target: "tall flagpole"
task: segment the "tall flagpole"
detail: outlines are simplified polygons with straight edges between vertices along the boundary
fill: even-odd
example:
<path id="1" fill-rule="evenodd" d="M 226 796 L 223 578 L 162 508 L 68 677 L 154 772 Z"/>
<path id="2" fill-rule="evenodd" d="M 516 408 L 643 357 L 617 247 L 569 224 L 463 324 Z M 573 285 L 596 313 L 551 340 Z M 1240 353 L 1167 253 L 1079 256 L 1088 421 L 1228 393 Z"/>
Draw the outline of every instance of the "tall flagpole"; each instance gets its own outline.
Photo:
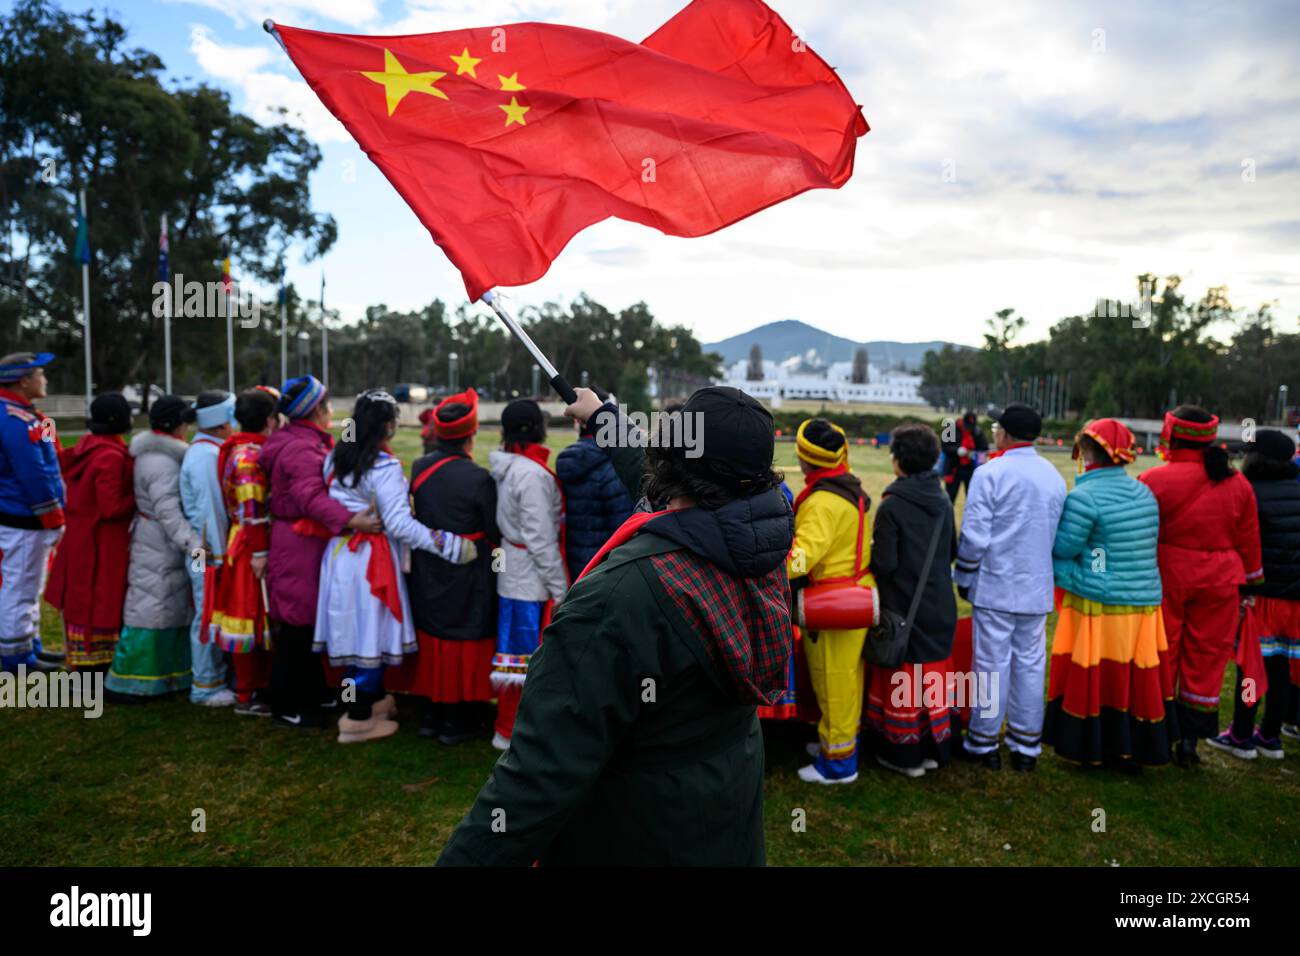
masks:
<path id="1" fill-rule="evenodd" d="M 282 262 L 279 299 L 281 328 L 280 333 L 280 378 L 281 386 L 288 380 L 287 339 L 287 291 L 285 285 L 285 274 Z"/>
<path id="2" fill-rule="evenodd" d="M 234 347 L 233 328 L 233 306 L 232 283 L 230 273 L 230 257 L 229 248 L 227 248 L 224 262 L 223 281 L 225 291 L 226 311 L 227 350 L 229 392 L 234 395 L 235 389 Z"/>
<path id="3" fill-rule="evenodd" d="M 79 216 L 77 242 L 77 254 L 82 266 L 83 294 L 84 350 L 85 387 L 87 405 L 88 409 L 93 397 L 92 345 L 89 287 L 89 273 L 90 255 L 87 217 L 86 192 L 83 187 L 79 192 Z"/>
<path id="4" fill-rule="evenodd" d="M 325 278 L 322 270 L 320 299 L 321 317 L 322 363 L 322 383 L 327 390 L 329 386 L 328 332 L 326 323 L 325 300 Z"/>
<path id="5" fill-rule="evenodd" d="M 165 394 L 173 394 L 171 327 L 172 309 L 172 291 L 170 287 L 169 250 L 169 243 L 167 229 L 167 216 L 164 212 L 161 218 L 161 226 L 159 256 L 159 273 L 160 281 L 167 285 L 164 296 L 164 352 L 165 374 Z"/>

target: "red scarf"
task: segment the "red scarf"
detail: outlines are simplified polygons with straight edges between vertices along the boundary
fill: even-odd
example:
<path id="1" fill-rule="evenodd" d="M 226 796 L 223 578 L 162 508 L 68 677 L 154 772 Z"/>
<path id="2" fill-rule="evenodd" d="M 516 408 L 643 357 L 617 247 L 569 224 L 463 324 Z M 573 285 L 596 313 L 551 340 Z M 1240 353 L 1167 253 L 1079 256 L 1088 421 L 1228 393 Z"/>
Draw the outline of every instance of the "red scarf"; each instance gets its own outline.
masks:
<path id="1" fill-rule="evenodd" d="M 988 459 L 990 461 L 1002 456 L 1007 452 L 1014 449 L 1029 447 L 1033 447 L 1034 442 L 1030 441 L 1015 442 L 1004 449 L 995 451 L 989 454 Z"/>
<path id="2" fill-rule="evenodd" d="M 793 507 L 795 513 L 806 498 L 816 489 L 816 485 L 821 481 L 849 473 L 849 466 L 844 463 L 830 468 L 813 470 L 807 474 L 805 487 L 794 500 Z"/>
<path id="3" fill-rule="evenodd" d="M 579 581 L 604 561 L 608 554 L 621 545 L 632 539 L 648 521 L 667 513 L 664 511 L 656 512 L 641 512 L 633 513 L 611 536 L 600 548 L 578 576 Z"/>
<path id="4" fill-rule="evenodd" d="M 355 554 L 362 543 L 370 543 L 370 555 L 367 563 L 366 578 L 372 595 L 388 608 L 399 624 L 404 620 L 402 608 L 399 583 L 391 549 L 387 537 L 383 532 L 375 533 L 354 531 L 349 536 L 347 548 Z"/>

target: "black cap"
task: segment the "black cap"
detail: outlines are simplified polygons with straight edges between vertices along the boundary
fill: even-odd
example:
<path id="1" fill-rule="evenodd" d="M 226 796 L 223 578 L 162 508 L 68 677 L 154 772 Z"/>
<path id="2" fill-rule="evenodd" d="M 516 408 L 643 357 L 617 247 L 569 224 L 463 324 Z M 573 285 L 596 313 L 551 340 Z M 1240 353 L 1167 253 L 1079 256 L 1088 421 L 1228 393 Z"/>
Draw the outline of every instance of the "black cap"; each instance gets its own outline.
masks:
<path id="1" fill-rule="evenodd" d="M 97 395 L 90 404 L 87 428 L 94 435 L 114 435 L 130 431 L 132 418 L 130 405 L 123 395 L 114 391 Z"/>
<path id="2" fill-rule="evenodd" d="M 502 428 L 507 441 L 540 441 L 545 432 L 544 425 L 544 416 L 540 407 L 536 401 L 529 399 L 516 399 L 507 404 L 502 412 L 501 419 Z"/>
<path id="3" fill-rule="evenodd" d="M 682 415 L 699 415 L 702 428 L 698 435 L 701 454 L 694 460 L 708 463 L 745 480 L 760 478 L 771 469 L 774 451 L 774 423 L 770 411 L 754 398 L 737 388 L 726 386 L 707 386 L 694 392 L 681 410 Z"/>
<path id="4" fill-rule="evenodd" d="M 1040 435 L 1042 428 L 1042 419 L 1038 411 L 1026 404 L 1014 401 L 1001 410 L 993 413 L 992 418 L 1012 437 L 1023 440 L 1034 440 Z"/>
<path id="5" fill-rule="evenodd" d="M 1296 444 L 1289 436 L 1280 430 L 1270 429 L 1256 430 L 1254 441 L 1246 444 L 1247 453 L 1256 453 L 1268 459 L 1284 462 L 1292 461 L 1296 454 Z"/>
<path id="6" fill-rule="evenodd" d="M 152 403 L 149 412 L 150 423 L 152 428 L 159 431 L 172 432 L 183 423 L 194 420 L 194 413 L 189 404 L 176 395 L 165 395 Z"/>

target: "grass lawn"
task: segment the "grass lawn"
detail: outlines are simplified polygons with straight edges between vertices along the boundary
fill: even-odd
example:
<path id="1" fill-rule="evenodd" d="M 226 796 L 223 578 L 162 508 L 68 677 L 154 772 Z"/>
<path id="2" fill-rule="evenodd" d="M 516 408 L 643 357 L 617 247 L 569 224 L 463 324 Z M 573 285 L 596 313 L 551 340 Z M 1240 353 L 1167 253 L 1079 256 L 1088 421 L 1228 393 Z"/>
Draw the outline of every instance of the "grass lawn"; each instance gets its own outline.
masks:
<path id="1" fill-rule="evenodd" d="M 0 712 L 6 786 L 0 822 L 0 865 L 268 864 L 285 865 L 431 864 L 484 780 L 496 756 L 486 740 L 451 749 L 415 737 L 415 701 L 401 700 L 403 731 L 381 744 L 341 748 L 329 733 L 280 730 L 261 720 L 193 707 L 184 699 L 106 708 L 101 719 L 90 721 L 71 711 L 7 710 Z M 912 782 L 867 765 L 856 785 L 812 788 L 794 777 L 813 729 L 786 724 L 768 727 L 767 843 L 769 863 L 781 865 L 1004 864 L 1111 865 L 1294 865 L 1300 858 L 1300 750 L 1289 740 L 1287 760 L 1242 762 L 1202 748 L 1204 763 L 1198 770 L 1161 769 L 1133 779 L 1076 769 L 1048 754 L 1035 774 L 991 773 L 961 764 Z M 889 459 L 881 450 L 854 447 L 853 464 L 875 501 L 890 478 Z M 777 457 L 796 490 L 801 486 L 791 444 L 780 444 Z M 405 430 L 394 444 L 408 463 L 418 452 L 418 435 Z M 49 646 L 61 645 L 58 618 L 47 610 L 42 627 Z M 474 456 L 482 462 L 497 440 L 489 432 Z M 206 833 L 191 829 L 196 808 L 206 815 Z M 1051 456 L 1069 479 L 1069 457 Z M 571 440 L 567 432 L 550 437 L 557 449 Z M 1105 832 L 1097 832 L 1098 810 L 1104 811 Z M 798 817 L 807 820 L 801 833 L 791 825 Z"/>

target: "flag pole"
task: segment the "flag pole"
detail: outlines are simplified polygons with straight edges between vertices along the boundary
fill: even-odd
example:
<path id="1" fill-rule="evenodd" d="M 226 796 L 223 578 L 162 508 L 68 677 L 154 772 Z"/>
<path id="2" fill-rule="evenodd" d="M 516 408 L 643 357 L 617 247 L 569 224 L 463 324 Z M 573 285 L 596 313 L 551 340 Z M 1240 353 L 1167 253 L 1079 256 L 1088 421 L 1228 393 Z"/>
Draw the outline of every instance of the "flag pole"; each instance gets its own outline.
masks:
<path id="1" fill-rule="evenodd" d="M 329 385 L 328 333 L 326 322 L 325 299 L 325 278 L 322 270 L 320 299 L 321 319 L 322 363 L 322 383 L 328 391 Z"/>
<path id="2" fill-rule="evenodd" d="M 172 291 L 170 287 L 169 242 L 167 235 L 167 214 L 163 213 L 161 221 L 160 274 L 160 280 L 167 284 L 164 296 L 164 352 L 165 374 L 165 394 L 173 394 L 172 383 L 172 346 L 171 339 Z"/>
<path id="3" fill-rule="evenodd" d="M 483 293 L 481 300 L 490 306 L 507 329 L 527 350 L 536 362 L 549 378 L 550 384 L 566 404 L 574 404 L 577 400 L 577 395 L 572 386 L 567 382 L 527 333 L 507 311 L 502 307 L 493 291 L 489 290 Z"/>
<path id="4" fill-rule="evenodd" d="M 285 276 L 282 264 L 282 270 L 280 288 L 280 319 L 281 323 L 280 336 L 280 380 L 282 384 L 288 380 L 287 353 L 287 290 L 285 286 Z"/>
<path id="5" fill-rule="evenodd" d="M 233 314 L 234 298 L 232 294 L 233 290 L 233 282 L 229 273 L 229 251 L 227 251 L 227 274 L 223 277 L 225 281 L 227 357 L 228 367 L 228 390 L 231 394 L 235 394 L 234 338 L 233 333 Z"/>
<path id="6" fill-rule="evenodd" d="M 83 187 L 79 192 L 79 203 L 82 225 L 86 233 L 86 241 L 84 251 L 78 249 L 81 260 L 83 288 L 84 355 L 86 400 L 88 409 L 93 397 L 92 364 L 92 343 L 89 288 L 89 249 L 86 192 Z"/>

